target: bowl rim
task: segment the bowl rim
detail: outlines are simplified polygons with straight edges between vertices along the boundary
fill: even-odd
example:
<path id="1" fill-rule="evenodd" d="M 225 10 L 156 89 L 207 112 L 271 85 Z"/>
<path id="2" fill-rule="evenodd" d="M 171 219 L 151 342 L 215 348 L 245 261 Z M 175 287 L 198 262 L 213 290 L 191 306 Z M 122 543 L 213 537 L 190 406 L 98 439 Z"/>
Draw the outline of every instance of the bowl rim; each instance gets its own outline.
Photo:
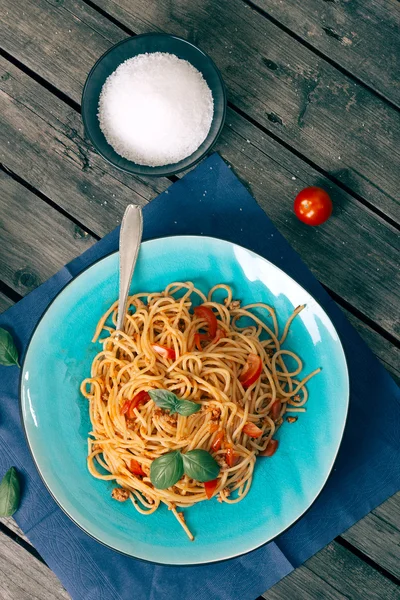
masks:
<path id="1" fill-rule="evenodd" d="M 197 567 L 218 564 L 245 556 L 273 542 L 297 524 L 299 520 L 307 514 L 322 494 L 333 471 L 342 443 L 348 419 L 350 399 L 350 380 L 347 360 L 341 339 L 334 325 L 325 309 L 304 286 L 269 259 L 256 252 L 237 243 L 212 236 L 205 236 L 189 234 L 171 235 L 153 238 L 144 241 L 140 244 L 153 243 L 164 239 L 191 238 L 221 242 L 236 246 L 249 252 L 267 262 L 303 289 L 322 310 L 329 320 L 338 340 L 344 367 L 344 381 L 346 388 L 346 411 L 344 417 L 338 446 L 320 489 L 307 508 L 291 523 L 273 537 L 253 548 L 227 557 L 195 563 L 172 563 L 160 562 L 146 558 L 135 556 L 128 552 L 119 549 L 100 539 L 94 534 L 85 529 L 63 506 L 61 502 L 53 493 L 40 469 L 29 440 L 28 432 L 23 414 L 23 404 L 22 397 L 23 377 L 25 370 L 25 365 L 31 343 L 36 332 L 52 305 L 70 284 L 83 275 L 93 266 L 106 259 L 118 254 L 119 250 L 111 251 L 97 259 L 85 267 L 61 288 L 47 306 L 35 326 L 29 338 L 21 364 L 19 379 L 18 397 L 20 418 L 27 446 L 36 469 L 45 487 L 57 505 L 70 520 L 82 531 L 98 543 L 122 555 L 147 563 L 155 565 L 175 568 L 186 567 Z"/>
<path id="2" fill-rule="evenodd" d="M 146 33 L 133 35 L 120 41 L 113 45 L 100 56 L 90 70 L 88 74 L 82 91 L 81 100 L 81 114 L 85 132 L 96 151 L 107 162 L 121 171 L 134 175 L 156 177 L 164 177 L 176 174 L 191 168 L 200 162 L 212 149 L 215 145 L 225 124 L 227 108 L 227 95 L 226 86 L 221 73 L 219 69 L 213 60 L 207 53 L 191 42 L 181 37 L 175 35 L 162 32 L 150 32 Z M 117 164 L 105 155 L 93 139 L 91 130 L 88 125 L 84 108 L 88 106 L 87 93 L 95 71 L 104 58 L 118 47 L 130 43 L 134 40 L 147 37 L 160 37 L 174 39 L 190 46 L 207 60 L 217 75 L 221 88 L 223 103 L 223 110 L 219 127 L 208 147 L 203 151 L 201 155 L 185 166 L 174 169 L 166 169 L 162 172 L 152 173 L 151 169 L 164 167 L 162 165 L 155 167 L 140 165 L 126 158 L 134 168 L 132 169 Z M 149 172 L 141 173 L 134 169 L 138 167 L 149 169 Z M 175 163 L 164 166 L 167 167 Z"/>

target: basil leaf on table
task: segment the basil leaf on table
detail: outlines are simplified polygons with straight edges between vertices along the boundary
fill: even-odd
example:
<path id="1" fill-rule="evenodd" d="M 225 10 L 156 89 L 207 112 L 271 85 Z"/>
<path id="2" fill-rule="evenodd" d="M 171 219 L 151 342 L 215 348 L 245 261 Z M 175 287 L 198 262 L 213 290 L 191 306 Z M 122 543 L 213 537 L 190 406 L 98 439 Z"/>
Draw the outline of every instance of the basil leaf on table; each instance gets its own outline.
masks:
<path id="1" fill-rule="evenodd" d="M 13 339 L 11 335 L 6 329 L 0 328 L 0 364 L 6 366 L 10 366 L 15 365 L 20 366 L 18 362 L 18 353 Z"/>
<path id="2" fill-rule="evenodd" d="M 181 453 L 178 451 L 173 451 L 159 457 L 152 462 L 150 470 L 150 479 L 155 488 L 160 489 L 165 489 L 172 486 L 182 477 L 184 473 L 182 457 Z"/>
<path id="3" fill-rule="evenodd" d="M 183 465 L 185 474 L 191 478 L 201 482 L 206 482 L 214 479 L 219 475 L 220 467 L 214 458 L 207 451 L 200 449 L 190 451 L 185 454 L 182 454 Z"/>
<path id="4" fill-rule="evenodd" d="M 15 467 L 11 467 L 4 476 L 0 484 L 0 517 L 7 517 L 13 515 L 18 508 L 20 496 L 20 485 Z"/>
<path id="5" fill-rule="evenodd" d="M 177 413 L 183 416 L 190 416 L 201 409 L 201 405 L 191 401 L 180 399 L 172 392 L 165 390 L 161 390 L 149 390 L 149 394 L 151 398 L 158 407 L 170 411 L 170 414 Z"/>

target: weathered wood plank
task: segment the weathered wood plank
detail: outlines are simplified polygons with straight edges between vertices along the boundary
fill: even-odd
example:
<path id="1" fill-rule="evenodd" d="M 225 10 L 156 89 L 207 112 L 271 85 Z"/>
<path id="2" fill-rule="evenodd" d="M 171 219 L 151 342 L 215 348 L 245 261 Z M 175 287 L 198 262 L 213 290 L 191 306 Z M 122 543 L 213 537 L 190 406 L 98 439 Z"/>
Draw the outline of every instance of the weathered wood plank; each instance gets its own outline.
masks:
<path id="1" fill-rule="evenodd" d="M 231 101 L 271 132 L 326 170 L 392 218 L 400 220 L 398 171 L 395 167 L 400 157 L 400 131 L 397 112 L 378 98 L 291 38 L 240 0 L 205 5 L 201 0 L 162 5 L 154 0 L 96 0 L 96 4 L 138 33 L 154 30 L 163 30 L 183 36 L 197 43 L 213 57 L 221 69 L 229 88 Z M 71 0 L 51 3 L 44 0 L 2 0 L 5 14 L 0 32 L 6 50 L 76 101 L 80 101 L 81 89 L 88 72 L 98 56 L 114 42 L 126 37 L 126 33 L 99 14 L 93 29 L 94 14 L 91 8 Z M 42 22 L 48 35 L 43 39 Z"/>
<path id="2" fill-rule="evenodd" d="M 1 292 L 0 293 L 0 313 L 4 312 L 6 310 L 12 306 L 14 304 L 12 300 L 10 299 L 5 295 Z"/>
<path id="3" fill-rule="evenodd" d="M 393 335 L 400 337 L 399 325 L 395 318 L 399 292 L 395 285 L 399 239 L 397 231 L 349 195 L 342 192 L 303 161 L 264 134 L 256 127 L 230 110 L 227 125 L 216 149 L 234 166 L 239 176 L 248 184 L 257 200 L 321 281 Z M 79 115 L 7 61 L 0 59 L 0 64 L 7 77 L 0 81 L 2 110 L 4 124 L 1 130 L 3 163 L 12 171 L 18 174 L 64 209 L 87 228 L 98 235 L 103 235 L 117 224 L 128 202 L 143 203 L 148 199 L 131 191 L 129 180 L 109 171 L 105 164 L 84 141 Z M 303 186 L 319 183 L 330 190 L 335 201 L 335 217 L 321 228 L 308 228 L 294 217 L 292 209 L 293 198 Z"/>
<path id="4" fill-rule="evenodd" d="M 136 33 L 161 30 L 188 38 L 210 54 L 221 70 L 229 89 L 230 100 L 260 124 L 366 199 L 394 219 L 400 220 L 399 178 L 396 166 L 400 161 L 400 129 L 398 112 L 383 102 L 373 93 L 356 83 L 292 38 L 240 0 L 205 3 L 201 0 L 181 1 L 162 5 L 156 0 L 94 0 L 95 3 Z"/>
<path id="5" fill-rule="evenodd" d="M 32 277 L 32 273 L 36 273 L 36 282 L 42 281 L 49 276 L 49 268 L 53 273 L 68 260 L 81 251 L 81 236 L 75 237 L 76 226 L 43 201 L 32 194 L 8 176 L 4 175 L 0 185 L 6 191 L 5 200 L 8 212 L 12 217 L 14 225 L 6 238 L 0 237 L 0 246 L 4 248 L 16 248 L 21 256 L 26 257 L 25 265 L 26 273 Z M 397 507 L 394 499 L 389 500 L 390 506 L 388 511 L 384 504 L 345 533 L 343 537 L 385 568 L 394 574 L 398 572 L 398 552 L 400 520 L 400 494 Z M 391 356 L 387 349 L 389 343 L 373 331 L 369 339 L 373 341 L 372 349 L 378 354 Z M 56 232 L 58 236 L 44 254 L 52 257 L 50 263 L 42 261 L 42 252 L 36 252 L 36 247 L 43 249 L 43 240 L 46 240 Z M 22 535 L 11 518 L 6 524 L 17 534 Z M 354 324 L 360 326 L 363 331 L 368 330 L 367 326 L 352 317 Z M 37 221 L 32 224 L 29 219 L 34 208 Z M 396 348 L 391 357 L 395 359 L 392 370 L 399 366 L 396 360 Z M 95 241 L 89 236 L 85 236 L 88 246 Z M 20 293 L 28 291 L 19 286 Z M 6 256 L 6 261 L 15 259 Z M 0 268 L 0 277 L 5 278 Z M 319 586 L 318 580 L 312 585 Z M 57 245 L 62 239 L 64 244 Z"/>
<path id="6" fill-rule="evenodd" d="M 377 0 L 345 2 L 338 0 L 306 0 L 298 1 L 262 0 L 251 0 L 252 4 L 260 8 L 321 52 L 391 101 L 400 107 L 400 83 L 399 79 L 400 65 L 399 39 L 400 23 L 400 3 L 396 0 Z"/>
<path id="7" fill-rule="evenodd" d="M 390 523 L 380 518 L 374 511 L 353 526 L 340 536 L 350 543 L 393 575 L 400 579 L 400 521 L 393 510 L 390 514 Z M 400 495 L 398 495 L 398 503 L 400 507 Z"/>
<path id="8" fill-rule="evenodd" d="M 0 531 L 0 597 L 4 600 L 69 600 L 70 597 L 61 585 L 59 581 L 49 568 L 7 536 Z"/>
<path id="9" fill-rule="evenodd" d="M 400 492 L 391 497 L 384 503 L 371 512 L 381 519 L 395 527 L 400 531 Z"/>
<path id="10" fill-rule="evenodd" d="M 0 236 L 0 244 L 5 249 L 3 266 L 0 258 L 0 277 L 15 290 L 24 295 L 45 280 L 72 258 L 80 253 L 95 241 L 91 236 L 34 195 L 7 175 L 0 173 L 0 180 L 4 189 L 3 201 L 7 206 L 8 214 L 12 214 L 12 224 L 5 227 Z M 384 365 L 395 376 L 399 377 L 400 352 L 397 348 L 349 312 L 343 311 Z M 4 309 L 12 305 L 12 301 L 0 294 L 0 303 L 3 297 Z M 46 260 L 42 260 L 43 247 L 47 247 Z M 34 210 L 35 216 L 34 220 L 30 221 L 30 213 Z M 43 240 L 50 247 L 42 246 Z"/>
<path id="11" fill-rule="evenodd" d="M 397 265 L 400 242 L 398 232 L 390 227 L 390 238 L 384 238 L 388 246 L 379 259 L 381 243 L 379 239 L 388 225 L 328 182 L 302 161 L 264 136 L 262 132 L 234 113 L 228 113 L 228 125 L 216 149 L 234 166 L 235 171 L 250 188 L 253 195 L 321 282 L 334 291 L 340 288 L 340 295 L 356 308 L 363 304 L 363 313 L 387 329 L 390 312 L 397 313 L 395 303 L 389 310 L 387 302 L 391 294 L 397 295 L 400 290 Z M 293 213 L 293 199 L 304 186 L 313 184 L 320 185 L 330 191 L 335 203 L 335 217 L 319 228 L 310 228 L 299 223 Z M 382 276 L 382 269 L 389 268 L 394 278 L 391 283 Z M 394 322 L 390 330 L 398 337 L 400 324 Z M 387 258 L 393 254 L 393 261 L 390 267 Z M 381 293 L 385 298 L 381 304 L 378 297 Z"/>
<path id="12" fill-rule="evenodd" d="M 91 246 L 96 241 L 83 230 L 53 208 L 47 205 L 3 172 L 0 172 L 0 184 L 2 191 L 0 198 L 0 214 L 7 216 L 0 231 L 2 251 L 0 255 L 0 278 L 16 291 L 25 294 L 53 275 L 63 265 Z"/>
<path id="13" fill-rule="evenodd" d="M 372 349 L 383 365 L 390 373 L 396 382 L 400 385 L 400 349 L 384 338 L 370 327 L 363 322 L 348 311 L 342 308 L 343 311 L 350 322 L 357 330 L 360 335 L 371 349 Z M 399 518 L 399 527 L 400 525 L 400 516 Z"/>
<path id="14" fill-rule="evenodd" d="M 1 16 L 0 35 L 4 49 L 31 69 L 52 83 L 76 102 L 80 102 L 83 82 L 82 77 L 109 47 L 128 35 L 84 3 L 73 0 L 44 0 L 23 2 L 17 1 L 1 0 Z M 55 77 L 49 77 L 49 67 L 53 74 L 57 73 L 64 83 L 59 86 Z"/>
<path id="15" fill-rule="evenodd" d="M 347 598 L 358 600 L 367 598 L 376 599 L 394 600 L 399 597 L 395 585 L 346 550 L 334 542 L 262 595 L 268 600 L 286 600 L 294 597 L 299 600 L 323 598 L 327 600 L 341 600 Z M 43 600 L 68 599 L 69 596 L 55 576 L 48 568 L 5 535 L 0 532 L 0 594 L 6 600 L 22 600 L 36 598 Z M 374 590 L 369 595 L 370 585 Z"/>
<path id="16" fill-rule="evenodd" d="M 387 600 L 398 600 L 400 596 L 399 588 L 393 583 L 348 550 L 337 544 L 332 543 L 307 561 L 305 564 L 311 571 L 322 578 L 329 584 L 349 598 L 363 598 L 368 597 L 369 600 L 381 600 L 384 598 Z"/>
<path id="17" fill-rule="evenodd" d="M 263 595 L 266 600 L 281 600 L 289 598 L 310 599 L 324 598 L 335 599 L 350 598 L 354 600 L 398 600 L 400 596 L 398 587 L 349 551 L 338 544 L 333 542 L 310 559 L 302 566 L 297 569 Z"/>
<path id="18" fill-rule="evenodd" d="M 67 210 L 79 221 L 84 214 L 86 226 L 100 237 L 118 224 L 125 207 L 129 203 L 144 204 L 172 184 L 166 178 L 152 179 L 150 184 L 122 172 L 109 165 L 95 152 L 85 139 L 81 119 L 78 113 L 4 59 L 0 58 L 1 77 L 0 88 L 3 92 L 0 101 L 4 103 L 3 123 L 0 134 L 2 139 L 1 160 L 10 170 L 17 173 L 58 204 Z"/>
<path id="19" fill-rule="evenodd" d="M 95 241 L 90 235 L 43 201 L 3 172 L 0 176 L 0 182 L 4 191 L 0 202 L 7 206 L 7 213 L 9 221 L 0 232 L 0 245 L 4 250 L 0 263 L 0 278 L 12 288 L 24 295 L 48 278 L 68 261 L 82 252 Z M 382 363 L 395 377 L 400 375 L 400 350 L 350 313 L 344 311 L 349 320 L 353 324 Z M 4 295 L 4 309 L 12 304 Z"/>
<path id="20" fill-rule="evenodd" d="M 301 566 L 285 577 L 261 596 L 267 600 L 348 600 L 346 596 L 342 594 L 333 587 L 329 585 L 320 577 L 311 572 L 306 566 Z"/>
<path id="21" fill-rule="evenodd" d="M 19 527 L 12 517 L 2 517 L 1 516 L 0 521 L 8 530 L 12 532 L 17 536 L 22 539 L 28 544 L 32 546 L 31 542 L 30 541 Z"/>

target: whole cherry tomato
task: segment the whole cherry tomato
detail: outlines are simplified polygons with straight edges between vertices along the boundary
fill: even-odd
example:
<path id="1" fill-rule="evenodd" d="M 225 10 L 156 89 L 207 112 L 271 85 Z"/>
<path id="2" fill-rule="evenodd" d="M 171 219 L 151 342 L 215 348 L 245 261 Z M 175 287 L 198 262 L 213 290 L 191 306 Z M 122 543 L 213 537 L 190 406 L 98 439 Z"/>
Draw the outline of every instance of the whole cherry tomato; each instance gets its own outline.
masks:
<path id="1" fill-rule="evenodd" d="M 299 220 L 309 225 L 314 226 L 320 225 L 330 218 L 332 211 L 332 202 L 330 197 L 326 191 L 316 186 L 312 186 L 302 190 L 297 196 L 294 203 L 294 211 Z"/>

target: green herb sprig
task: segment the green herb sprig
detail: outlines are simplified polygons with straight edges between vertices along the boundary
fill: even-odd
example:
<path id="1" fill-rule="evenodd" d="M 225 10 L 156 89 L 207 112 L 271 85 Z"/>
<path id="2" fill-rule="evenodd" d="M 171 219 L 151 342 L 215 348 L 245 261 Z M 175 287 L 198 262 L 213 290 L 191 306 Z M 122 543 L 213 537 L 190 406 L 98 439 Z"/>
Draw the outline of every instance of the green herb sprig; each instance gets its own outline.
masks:
<path id="1" fill-rule="evenodd" d="M 19 505 L 20 495 L 20 485 L 15 467 L 11 467 L 6 473 L 0 483 L 0 517 L 8 517 L 14 514 Z"/>
<path id="2" fill-rule="evenodd" d="M 149 394 L 151 398 L 158 407 L 170 411 L 171 414 L 177 413 L 183 416 L 189 416 L 195 413 L 201 409 L 201 405 L 191 401 L 180 399 L 172 392 L 168 390 L 156 389 L 158 390 L 149 390 Z"/>
<path id="3" fill-rule="evenodd" d="M 163 455 L 152 462 L 150 470 L 150 479 L 155 488 L 160 489 L 165 489 L 174 485 L 185 474 L 201 483 L 215 479 L 219 475 L 220 468 L 215 459 L 207 451 L 200 449 L 196 449 L 183 454 L 179 451 L 173 451 Z"/>
<path id="4" fill-rule="evenodd" d="M 0 364 L 4 366 L 11 366 L 16 365 L 20 367 L 18 360 L 18 352 L 15 345 L 13 338 L 7 330 L 0 328 Z"/>

